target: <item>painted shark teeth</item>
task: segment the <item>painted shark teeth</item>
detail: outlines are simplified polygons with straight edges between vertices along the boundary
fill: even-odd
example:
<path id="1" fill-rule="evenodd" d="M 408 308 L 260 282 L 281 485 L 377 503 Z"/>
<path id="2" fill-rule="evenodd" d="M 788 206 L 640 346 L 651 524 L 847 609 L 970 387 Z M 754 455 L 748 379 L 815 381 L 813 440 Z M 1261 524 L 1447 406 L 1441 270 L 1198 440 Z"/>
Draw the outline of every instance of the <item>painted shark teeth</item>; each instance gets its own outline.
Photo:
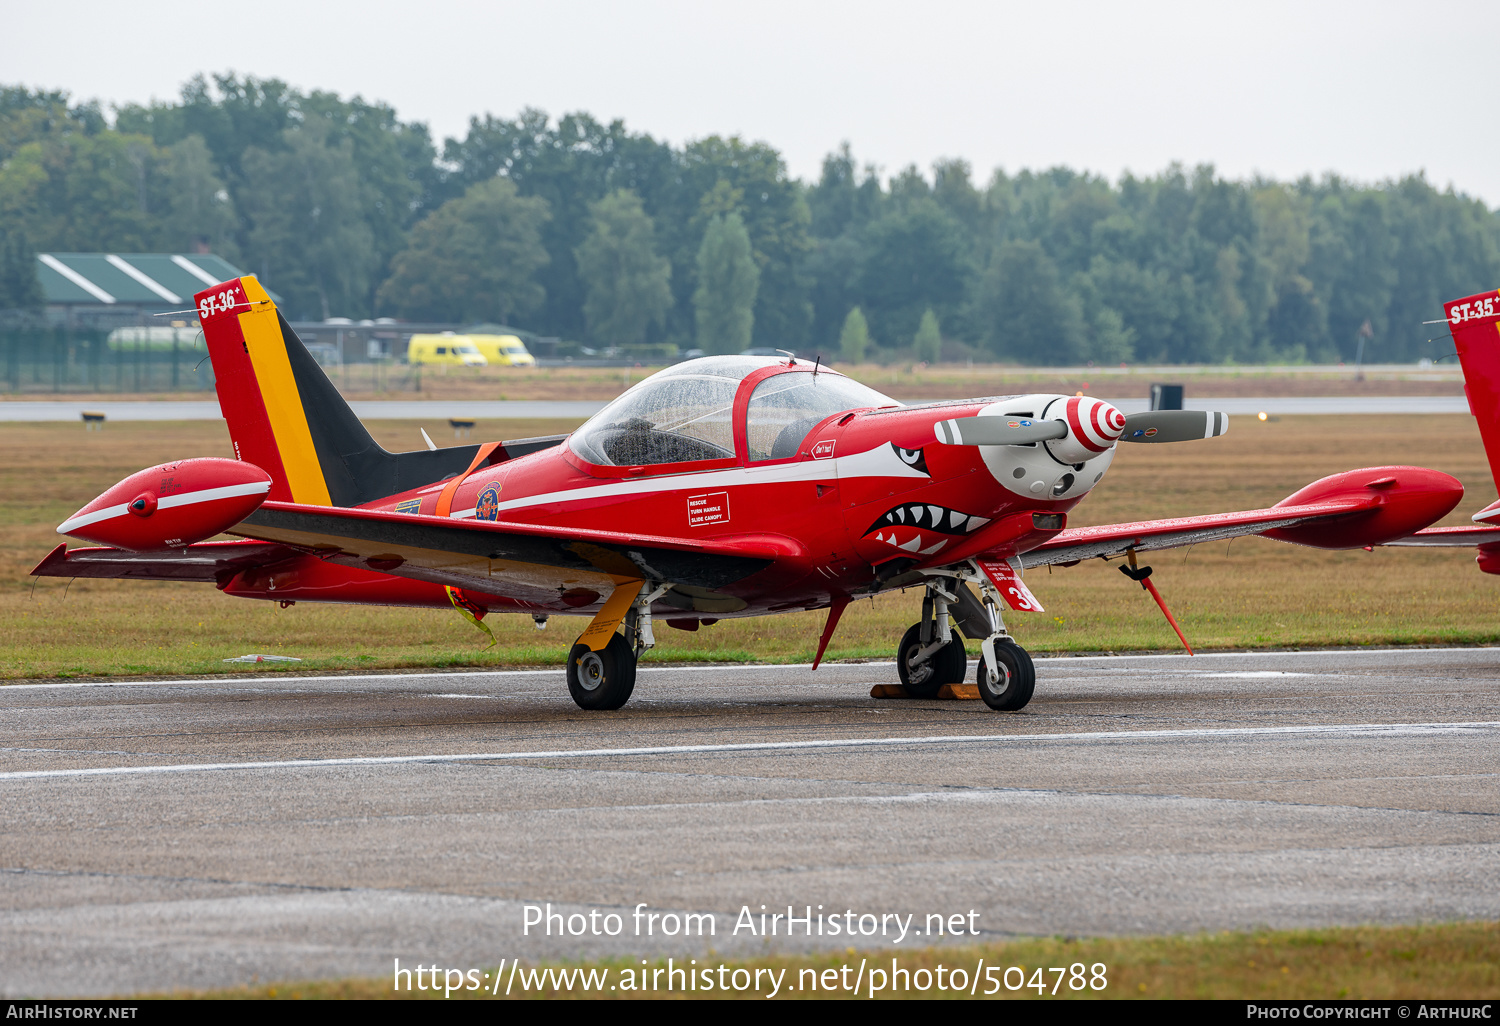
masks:
<path id="1" fill-rule="evenodd" d="M 866 535 L 889 527 L 904 526 L 947 535 L 962 536 L 970 534 L 988 524 L 991 518 L 971 515 L 930 503 L 905 503 L 889 510 L 867 529 Z"/>
<path id="2" fill-rule="evenodd" d="M 925 556 L 935 554 L 948 545 L 950 539 L 939 537 L 931 544 L 924 547 L 924 537 L 920 532 L 904 542 L 900 541 L 900 536 L 893 530 L 888 537 L 877 530 L 874 536 L 876 541 L 884 542 L 903 551 Z"/>

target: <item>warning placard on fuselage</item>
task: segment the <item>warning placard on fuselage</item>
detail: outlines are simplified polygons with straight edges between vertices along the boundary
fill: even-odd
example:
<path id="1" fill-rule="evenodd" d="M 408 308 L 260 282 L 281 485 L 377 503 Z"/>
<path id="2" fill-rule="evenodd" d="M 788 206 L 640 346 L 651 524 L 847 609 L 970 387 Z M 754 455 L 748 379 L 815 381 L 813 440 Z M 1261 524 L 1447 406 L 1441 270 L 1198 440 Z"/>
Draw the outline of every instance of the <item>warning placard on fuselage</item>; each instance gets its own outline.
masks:
<path id="1" fill-rule="evenodd" d="M 727 491 L 714 492 L 687 496 L 689 526 L 701 526 L 729 521 L 730 515 Z"/>

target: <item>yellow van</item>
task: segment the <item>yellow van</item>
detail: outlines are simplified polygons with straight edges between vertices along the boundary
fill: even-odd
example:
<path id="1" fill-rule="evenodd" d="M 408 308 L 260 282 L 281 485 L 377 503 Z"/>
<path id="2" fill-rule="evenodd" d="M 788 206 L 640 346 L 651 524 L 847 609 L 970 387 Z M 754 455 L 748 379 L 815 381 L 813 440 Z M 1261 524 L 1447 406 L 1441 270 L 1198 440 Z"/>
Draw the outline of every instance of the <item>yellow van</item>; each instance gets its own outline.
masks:
<path id="1" fill-rule="evenodd" d="M 535 366 L 536 362 L 519 337 L 512 335 L 499 335 L 473 334 L 466 337 L 485 358 L 489 365 L 510 366 Z"/>
<path id="2" fill-rule="evenodd" d="M 442 334 L 416 334 L 410 338 L 406 361 L 410 364 L 429 364 L 483 367 L 488 363 L 484 356 L 468 337 L 446 333 Z"/>

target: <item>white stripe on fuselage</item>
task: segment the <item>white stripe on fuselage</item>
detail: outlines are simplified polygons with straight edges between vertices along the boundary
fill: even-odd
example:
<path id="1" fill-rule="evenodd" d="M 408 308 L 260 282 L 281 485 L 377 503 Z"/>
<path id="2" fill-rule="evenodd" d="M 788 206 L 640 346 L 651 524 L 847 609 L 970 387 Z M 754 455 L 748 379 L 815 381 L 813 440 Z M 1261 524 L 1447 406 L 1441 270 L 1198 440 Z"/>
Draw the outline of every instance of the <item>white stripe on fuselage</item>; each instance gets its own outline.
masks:
<path id="1" fill-rule="evenodd" d="M 232 497 L 268 493 L 270 486 L 270 481 L 233 485 L 175 494 L 159 499 L 157 509 L 167 509 Z M 58 526 L 57 533 L 68 534 L 77 529 L 128 513 L 128 503 L 122 503 L 75 517 Z"/>
<path id="2" fill-rule="evenodd" d="M 710 471 L 625 480 L 521 497 L 499 502 L 498 511 L 527 508 L 551 503 L 580 501 L 600 497 L 621 497 L 700 488 L 720 488 L 749 485 L 873 477 L 924 478 L 929 476 L 902 461 L 888 443 L 853 455 L 763 466 L 733 467 Z M 451 518 L 473 518 L 475 508 L 451 512 Z"/>

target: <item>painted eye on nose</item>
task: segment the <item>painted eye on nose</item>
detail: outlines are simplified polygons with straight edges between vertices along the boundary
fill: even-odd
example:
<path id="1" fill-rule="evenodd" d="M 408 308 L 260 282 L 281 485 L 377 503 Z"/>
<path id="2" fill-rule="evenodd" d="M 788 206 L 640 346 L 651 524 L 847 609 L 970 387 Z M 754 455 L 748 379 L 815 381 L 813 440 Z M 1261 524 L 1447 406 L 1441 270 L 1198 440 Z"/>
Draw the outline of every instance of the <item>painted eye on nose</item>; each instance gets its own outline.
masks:
<path id="1" fill-rule="evenodd" d="M 913 449 L 902 448 L 894 443 L 890 443 L 893 450 L 902 462 L 923 474 L 929 474 L 923 450 L 919 448 Z"/>

